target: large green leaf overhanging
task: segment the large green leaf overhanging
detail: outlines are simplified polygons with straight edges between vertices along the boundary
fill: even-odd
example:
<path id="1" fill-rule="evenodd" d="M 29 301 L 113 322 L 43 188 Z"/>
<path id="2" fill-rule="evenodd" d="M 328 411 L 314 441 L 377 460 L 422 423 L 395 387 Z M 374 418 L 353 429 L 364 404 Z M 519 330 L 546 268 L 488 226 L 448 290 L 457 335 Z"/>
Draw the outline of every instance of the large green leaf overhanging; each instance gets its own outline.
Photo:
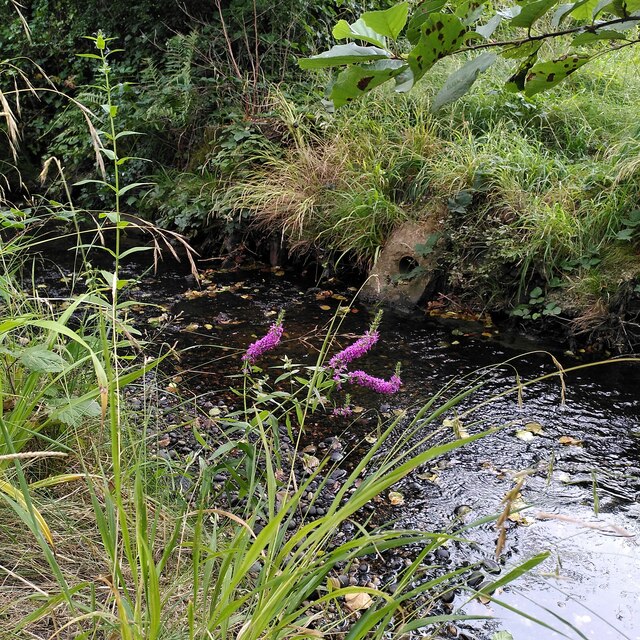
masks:
<path id="1" fill-rule="evenodd" d="M 330 97 L 335 107 L 337 108 L 361 96 L 398 75 L 407 68 L 407 64 L 400 60 L 383 60 L 368 64 L 351 66 L 340 73 L 332 87 Z"/>
<path id="2" fill-rule="evenodd" d="M 490 52 L 486 52 L 469 61 L 448 77 L 445 83 L 436 96 L 432 105 L 432 110 L 436 111 L 446 104 L 455 101 L 466 93 L 477 79 L 478 75 L 490 67 L 497 59 L 497 54 Z"/>
<path id="3" fill-rule="evenodd" d="M 548 89 L 556 85 L 590 60 L 592 56 L 572 53 L 555 60 L 537 63 L 531 68 L 526 78 L 525 87 L 525 95 L 530 96 Z"/>
<path id="4" fill-rule="evenodd" d="M 408 63 L 413 73 L 414 83 L 421 79 L 438 60 L 457 50 L 464 41 L 467 30 L 457 16 L 450 14 L 433 13 L 421 26 L 421 36 L 417 44 L 408 55 Z"/>
<path id="5" fill-rule="evenodd" d="M 335 26 L 332 31 L 333 37 L 338 40 L 349 39 L 361 40 L 382 48 L 386 48 L 386 41 L 385 37 L 366 25 L 364 21 L 360 18 L 355 22 L 350 24 L 345 20 L 340 20 Z"/>
<path id="6" fill-rule="evenodd" d="M 558 0 L 536 0 L 536 1 L 525 4 L 519 14 L 510 20 L 510 25 L 516 27 L 522 27 L 527 28 L 531 27 L 533 23 L 547 13 L 551 8 L 557 4 Z"/>
<path id="7" fill-rule="evenodd" d="M 363 13 L 361 17 L 365 24 L 376 32 L 391 39 L 396 40 L 406 24 L 408 16 L 409 6 L 409 2 L 403 2 L 382 11 L 371 11 Z"/>
<path id="8" fill-rule="evenodd" d="M 447 4 L 447 0 L 426 0 L 415 8 L 405 34 L 410 43 L 414 46 L 419 41 L 421 34 L 421 26 L 428 18 L 432 13 L 440 11 Z"/>
<path id="9" fill-rule="evenodd" d="M 390 53 L 378 47 L 372 46 L 365 47 L 352 43 L 341 45 L 336 45 L 329 50 L 317 55 L 301 59 L 297 62 L 302 69 L 315 69 L 340 66 L 342 65 L 386 59 L 390 58 Z"/>

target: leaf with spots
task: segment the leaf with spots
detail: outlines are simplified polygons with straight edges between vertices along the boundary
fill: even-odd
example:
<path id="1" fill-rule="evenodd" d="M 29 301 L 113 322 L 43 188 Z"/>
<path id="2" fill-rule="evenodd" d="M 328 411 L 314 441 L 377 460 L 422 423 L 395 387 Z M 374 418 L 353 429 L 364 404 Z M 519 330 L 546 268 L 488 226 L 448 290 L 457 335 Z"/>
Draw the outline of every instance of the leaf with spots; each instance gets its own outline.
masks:
<path id="1" fill-rule="evenodd" d="M 302 69 L 315 69 L 340 66 L 343 65 L 378 60 L 387 59 L 391 56 L 386 50 L 373 46 L 364 47 L 353 43 L 341 45 L 336 45 L 329 50 L 317 55 L 301 59 L 297 62 Z"/>
<path id="2" fill-rule="evenodd" d="M 351 66 L 340 73 L 332 87 L 329 97 L 336 108 L 362 96 L 366 93 L 397 76 L 408 67 L 406 63 L 400 60 L 382 60 L 371 64 Z"/>
<path id="3" fill-rule="evenodd" d="M 591 60 L 591 56 L 583 54 L 568 54 L 558 59 L 546 62 L 540 62 L 534 65 L 529 72 L 526 78 L 525 87 L 525 95 L 530 96 L 553 87 L 566 78 L 575 71 Z"/>
<path id="4" fill-rule="evenodd" d="M 360 18 L 355 22 L 350 24 L 345 20 L 340 20 L 333 29 L 332 34 L 336 40 L 347 39 L 361 40 L 382 48 L 386 48 L 386 40 L 384 36 L 378 33 L 366 25 L 364 21 Z"/>
<path id="5" fill-rule="evenodd" d="M 536 0 L 536 1 L 523 5 L 521 12 L 510 21 L 510 25 L 514 27 L 521 27 L 528 28 L 558 3 L 558 0 Z"/>
<path id="6" fill-rule="evenodd" d="M 421 27 L 428 18 L 431 13 L 438 12 L 447 4 L 446 0 L 428 0 L 421 3 L 414 11 L 411 20 L 410 19 L 405 36 L 413 46 L 419 41 L 421 34 Z"/>
<path id="7" fill-rule="evenodd" d="M 514 74 L 509 78 L 505 84 L 505 88 L 509 91 L 515 92 L 524 90 L 526 79 L 531 69 L 535 64 L 537 60 L 538 50 L 540 47 L 539 45 L 519 66 Z"/>
<path id="8" fill-rule="evenodd" d="M 386 10 L 378 11 L 371 11 L 363 13 L 361 18 L 367 26 L 382 35 L 392 38 L 393 40 L 397 39 L 399 35 L 405 26 L 408 18 L 409 6 L 409 2 L 403 2 L 393 6 Z"/>
<path id="9" fill-rule="evenodd" d="M 421 25 L 421 36 L 417 44 L 408 55 L 408 62 L 414 77 L 414 82 L 419 80 L 440 59 L 460 48 L 468 32 L 457 16 L 449 14 L 434 13 Z"/>

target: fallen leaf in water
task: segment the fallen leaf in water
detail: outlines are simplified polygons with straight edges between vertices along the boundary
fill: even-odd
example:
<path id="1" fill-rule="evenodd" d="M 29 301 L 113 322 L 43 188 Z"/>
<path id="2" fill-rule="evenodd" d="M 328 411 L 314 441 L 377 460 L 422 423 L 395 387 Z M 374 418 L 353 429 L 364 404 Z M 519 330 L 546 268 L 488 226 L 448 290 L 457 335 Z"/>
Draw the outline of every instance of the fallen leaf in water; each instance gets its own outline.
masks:
<path id="1" fill-rule="evenodd" d="M 332 299 L 340 301 L 346 301 L 347 299 L 345 296 L 337 294 L 331 295 Z"/>
<path id="2" fill-rule="evenodd" d="M 458 439 L 462 439 L 470 437 L 469 433 L 465 428 L 462 423 L 457 416 L 452 419 L 447 419 L 443 420 L 443 427 L 448 428 L 452 428 L 455 434 Z"/>
<path id="3" fill-rule="evenodd" d="M 376 443 L 378 439 L 377 435 L 373 434 L 367 434 L 369 435 L 365 436 L 365 440 L 367 443 L 372 444 Z"/>
<path id="4" fill-rule="evenodd" d="M 535 436 L 534 435 L 531 431 L 523 430 L 519 430 L 515 433 L 516 437 L 526 442 L 532 441 L 533 440 Z"/>
<path id="5" fill-rule="evenodd" d="M 559 443 L 568 446 L 572 445 L 575 446 L 582 446 L 582 441 L 577 439 L 570 436 L 561 436 L 558 440 Z"/>
<path id="6" fill-rule="evenodd" d="M 184 327 L 185 332 L 186 331 L 192 332 L 198 330 L 199 328 L 199 324 L 195 323 L 191 323 Z"/>
<path id="7" fill-rule="evenodd" d="M 332 309 L 331 308 L 329 305 L 320 305 L 319 308 L 324 311 L 328 311 Z"/>
<path id="8" fill-rule="evenodd" d="M 285 275 L 285 272 L 282 270 L 277 270 L 272 273 L 276 276 L 281 277 Z"/>
<path id="9" fill-rule="evenodd" d="M 360 406 L 354 406 L 352 410 L 354 414 L 359 414 L 365 411 L 364 407 Z"/>
<path id="10" fill-rule="evenodd" d="M 318 458 L 312 455 L 303 454 L 303 468 L 307 473 L 311 473 L 319 466 L 320 462 Z"/>
<path id="11" fill-rule="evenodd" d="M 404 497 L 401 493 L 392 491 L 388 495 L 389 503 L 395 506 L 401 505 L 405 503 Z"/>
<path id="12" fill-rule="evenodd" d="M 352 611 L 365 610 L 371 607 L 373 603 L 371 596 L 367 593 L 360 592 L 358 593 L 350 593 L 345 596 L 345 605 L 348 609 Z"/>
<path id="13" fill-rule="evenodd" d="M 211 330 L 213 329 L 213 325 L 208 323 L 204 325 L 204 328 L 207 330 Z"/>
<path id="14" fill-rule="evenodd" d="M 541 424 L 537 422 L 528 422 L 524 427 L 524 429 L 534 434 L 538 434 L 543 433 L 543 428 Z"/>
<path id="15" fill-rule="evenodd" d="M 316 300 L 322 300 L 332 296 L 333 292 L 330 290 L 319 291 L 315 296 Z"/>

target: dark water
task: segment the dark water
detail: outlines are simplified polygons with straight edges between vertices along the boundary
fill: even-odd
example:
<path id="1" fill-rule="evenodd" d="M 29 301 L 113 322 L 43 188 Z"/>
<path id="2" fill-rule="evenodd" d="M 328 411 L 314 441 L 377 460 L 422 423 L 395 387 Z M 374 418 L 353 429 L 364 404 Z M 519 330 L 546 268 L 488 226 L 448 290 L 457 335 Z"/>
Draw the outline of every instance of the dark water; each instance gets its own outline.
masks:
<path id="1" fill-rule="evenodd" d="M 496 621 L 475 628 L 476 638 L 490 638 L 494 630 L 507 629 L 516 640 L 556 638 L 640 639 L 640 364 L 621 362 L 578 370 L 566 375 L 566 398 L 557 376 L 524 388 L 521 404 L 515 392 L 488 403 L 493 396 L 513 387 L 518 376 L 523 382 L 558 370 L 548 350 L 567 368 L 583 364 L 577 356 L 564 354 L 558 345 L 545 345 L 469 323 L 435 321 L 421 314 L 399 315 L 388 309 L 382 321 L 380 343 L 357 366 L 387 378 L 400 360 L 404 389 L 392 399 L 354 393 L 355 405 L 378 406 L 390 417 L 396 409 L 422 404 L 448 381 L 476 376 L 475 371 L 510 360 L 487 375 L 487 383 L 457 409 L 461 412 L 479 406 L 462 424 L 472 433 L 489 426 L 507 425 L 497 433 L 457 451 L 399 489 L 406 494 L 405 506 L 391 511 L 399 525 L 439 531 L 453 524 L 462 507 L 467 522 L 502 510 L 502 498 L 514 487 L 519 473 L 527 471 L 521 494 L 524 522 L 510 523 L 505 550 L 507 568 L 547 549 L 551 558 L 497 596 L 503 602 L 551 625 L 556 631 L 544 628 L 505 608 L 472 601 L 463 607 L 465 613 L 496 616 Z M 337 282 L 324 282 L 319 289 L 301 275 L 260 269 L 207 273 L 200 289 L 184 271 L 165 269 L 161 275 L 148 278 L 134 297 L 163 307 L 144 314 L 158 317 L 160 335 L 169 341 L 176 339 L 184 350 L 181 362 L 183 383 L 197 391 L 228 388 L 230 375 L 238 373 L 243 348 L 265 332 L 280 308 L 286 311 L 284 341 L 267 364 L 277 365 L 284 354 L 303 364 L 314 365 L 327 326 L 339 304 L 348 304 L 356 292 Z M 342 348 L 368 327 L 373 310 L 355 302 L 341 324 L 338 343 Z M 468 536 L 486 556 L 495 548 L 496 534 L 493 522 L 470 530 Z M 345 431 L 349 420 L 320 421 L 307 437 L 311 439 Z M 533 423 L 537 432 L 528 442 L 516 436 L 516 432 Z M 373 428 L 364 413 L 356 422 L 359 435 Z"/>

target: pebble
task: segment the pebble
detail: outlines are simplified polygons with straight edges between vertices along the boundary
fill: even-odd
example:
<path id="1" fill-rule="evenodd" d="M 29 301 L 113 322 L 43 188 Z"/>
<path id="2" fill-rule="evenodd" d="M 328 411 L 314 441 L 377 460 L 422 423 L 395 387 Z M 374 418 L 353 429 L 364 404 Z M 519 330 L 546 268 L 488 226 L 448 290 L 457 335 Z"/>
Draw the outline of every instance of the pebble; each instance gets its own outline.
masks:
<path id="1" fill-rule="evenodd" d="M 495 561 L 487 558 L 482 561 L 482 566 L 488 573 L 493 574 L 498 574 L 501 572 L 501 568 L 499 564 Z"/>

